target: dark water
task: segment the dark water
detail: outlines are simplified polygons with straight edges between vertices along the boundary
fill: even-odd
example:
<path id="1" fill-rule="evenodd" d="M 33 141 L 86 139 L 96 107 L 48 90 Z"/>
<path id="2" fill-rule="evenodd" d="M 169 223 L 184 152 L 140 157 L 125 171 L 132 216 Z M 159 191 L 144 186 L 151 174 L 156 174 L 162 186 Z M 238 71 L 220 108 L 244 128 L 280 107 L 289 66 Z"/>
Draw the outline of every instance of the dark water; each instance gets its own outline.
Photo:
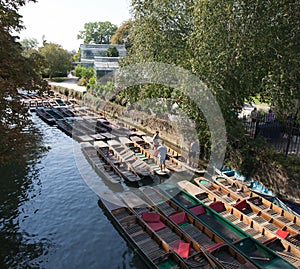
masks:
<path id="1" fill-rule="evenodd" d="M 77 156 L 77 162 L 74 158 L 74 141 L 55 127 L 48 126 L 33 113 L 34 121 L 43 134 L 45 145 L 51 148 L 47 153 L 24 169 L 18 169 L 13 166 L 1 172 L 0 223 L 1 230 L 0 237 L 0 268 L 53 268 L 57 269 L 78 268 L 145 268 L 144 264 L 134 252 L 130 249 L 125 241 L 115 229 L 98 204 L 98 197 L 86 184 L 77 168 L 79 162 L 82 169 L 97 181 L 102 182 L 82 155 Z M 102 188 L 106 188 L 105 183 Z"/>

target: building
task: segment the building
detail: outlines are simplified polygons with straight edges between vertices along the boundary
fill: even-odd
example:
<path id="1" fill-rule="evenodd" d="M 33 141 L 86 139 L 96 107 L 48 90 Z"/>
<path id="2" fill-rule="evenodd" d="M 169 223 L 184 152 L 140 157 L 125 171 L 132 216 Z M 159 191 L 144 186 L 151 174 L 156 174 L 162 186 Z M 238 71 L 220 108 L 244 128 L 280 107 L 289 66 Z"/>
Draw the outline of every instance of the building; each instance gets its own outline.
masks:
<path id="1" fill-rule="evenodd" d="M 98 80 L 105 75 L 111 73 L 119 67 L 118 63 L 120 59 L 126 55 L 125 45 L 103 44 L 80 44 L 80 53 L 81 57 L 80 61 L 80 65 L 87 68 L 92 67 L 95 69 Z M 119 57 L 106 57 L 106 53 L 109 47 L 116 47 L 119 53 Z"/>

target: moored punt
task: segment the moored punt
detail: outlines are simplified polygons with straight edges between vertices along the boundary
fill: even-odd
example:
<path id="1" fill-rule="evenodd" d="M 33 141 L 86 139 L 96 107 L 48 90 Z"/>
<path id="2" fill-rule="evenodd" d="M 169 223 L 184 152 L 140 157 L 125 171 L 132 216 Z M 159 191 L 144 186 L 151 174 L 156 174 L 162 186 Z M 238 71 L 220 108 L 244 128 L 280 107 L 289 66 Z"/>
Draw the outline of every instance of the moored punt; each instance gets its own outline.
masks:
<path id="1" fill-rule="evenodd" d="M 188 268 L 226 268 L 212 255 L 206 251 L 202 251 L 198 244 L 191 240 L 189 236 L 180 229 L 176 224 L 166 217 L 158 212 L 152 210 L 152 208 L 139 197 L 132 192 L 124 192 L 119 195 L 124 203 L 132 210 L 138 218 L 142 220 L 144 224 L 156 234 L 168 247 L 172 251 L 186 264 Z M 230 263 L 231 266 L 237 264 Z M 233 268 L 239 268 L 237 267 L 230 267 Z"/>
<path id="2" fill-rule="evenodd" d="M 65 120 L 59 120 L 61 121 L 57 121 L 57 127 L 62 131 L 68 135 L 72 137 L 72 135 L 73 129 L 72 124 Z"/>
<path id="3" fill-rule="evenodd" d="M 97 151 L 94 146 L 89 143 L 81 143 L 81 149 L 87 159 L 91 164 L 95 171 L 103 178 L 110 181 L 112 183 L 119 183 L 124 180 L 123 179 L 120 175 L 113 170 L 111 166 L 107 165 L 101 158 L 99 158 Z"/>
<path id="4" fill-rule="evenodd" d="M 109 145 L 103 141 L 95 141 L 94 144 L 95 148 L 97 151 L 99 157 L 113 170 L 128 183 L 134 184 L 140 186 L 142 183 L 142 178 L 132 171 L 128 169 L 127 165 L 123 162 L 120 160 L 116 158 Z"/>
<path id="5" fill-rule="evenodd" d="M 237 179 L 233 176 L 228 176 L 224 174 L 225 175 L 221 175 L 214 177 L 214 178 L 217 183 L 219 182 L 227 188 L 233 189 L 231 190 L 233 191 L 237 191 L 241 195 L 245 195 L 252 196 L 256 194 L 262 197 L 267 201 L 269 201 L 269 204 L 274 204 L 280 207 L 289 213 L 298 217 L 300 221 L 300 217 L 299 215 L 286 205 L 279 199 L 273 194 L 269 191 L 262 192 L 254 191 L 253 188 L 248 186 L 250 185 L 245 182 L 246 181 L 242 182 L 241 180 Z M 221 172 L 216 169 L 217 174 L 221 174 Z M 260 183 L 256 183 L 254 184 L 258 184 Z M 252 183 L 255 182 L 254 180 Z"/>
<path id="6" fill-rule="evenodd" d="M 138 175 L 145 178 L 147 177 L 152 178 L 153 174 L 153 171 L 150 166 L 145 163 L 136 157 L 132 151 L 128 148 L 126 146 L 122 145 L 120 141 L 114 139 L 112 140 L 108 140 L 107 142 L 109 145 L 113 153 L 116 158 L 127 166 L 128 170 L 130 170 L 134 172 Z"/>
<path id="7" fill-rule="evenodd" d="M 192 167 L 185 162 L 184 161 L 180 161 L 181 155 L 173 149 L 167 146 L 167 154 L 168 158 L 171 162 L 175 164 L 179 167 L 183 167 L 187 169 L 193 173 L 198 175 L 204 175 L 204 174 L 206 171 L 204 169 L 195 167 Z M 147 147 L 153 150 L 154 150 L 154 147 L 152 143 L 152 138 L 148 136 L 143 136 L 144 141 L 147 143 Z"/>
<path id="8" fill-rule="evenodd" d="M 64 118 L 63 116 L 52 108 L 48 108 L 44 110 L 48 111 L 46 112 L 52 115 L 56 120 L 63 120 Z"/>
<path id="9" fill-rule="evenodd" d="M 167 169 L 161 170 L 158 164 L 157 165 L 157 160 L 152 156 L 143 150 L 143 148 L 138 145 L 131 140 L 126 137 L 118 137 L 119 141 L 127 148 L 128 148 L 128 151 L 132 151 L 136 158 L 137 159 L 141 160 L 141 161 L 146 163 L 146 165 L 150 167 L 150 169 L 154 171 L 157 175 L 162 176 L 168 176 L 170 173 L 171 172 Z"/>
<path id="10" fill-rule="evenodd" d="M 297 235 L 300 230 L 300 221 L 299 217 L 287 211 L 266 199 L 254 193 L 247 189 L 244 192 L 243 189 L 238 189 L 235 184 L 231 184 L 228 182 L 226 177 L 218 176 L 214 178 L 214 183 L 203 181 L 202 183 L 209 184 L 209 188 L 217 194 L 215 195 L 223 196 L 227 196 L 231 201 L 230 203 L 240 202 L 240 207 L 242 211 L 243 203 L 245 207 L 244 211 L 248 210 L 249 211 L 248 215 L 253 214 L 256 212 L 261 212 L 260 215 L 263 220 L 261 222 L 270 222 L 280 229 L 282 229 L 287 232 L 292 236 L 294 236 L 292 240 L 300 247 L 300 239 Z M 199 180 L 198 183 L 201 183 Z"/>
<path id="11" fill-rule="evenodd" d="M 113 134 L 120 136 L 129 136 L 130 132 L 130 130 L 120 125 L 118 125 L 111 121 L 109 121 L 105 118 L 98 118 L 96 124 L 97 126 L 101 126 L 107 129 L 107 131 L 112 133 Z"/>
<path id="12" fill-rule="evenodd" d="M 232 247 L 225 243 L 223 239 L 215 234 L 208 226 L 205 226 L 195 218 L 193 214 L 198 215 L 201 211 L 204 212 L 202 205 L 198 205 L 192 208 L 191 207 L 192 214 L 178 206 L 175 202 L 165 197 L 154 188 L 148 187 L 142 187 L 140 188 L 147 200 L 149 200 L 152 206 L 166 217 L 174 222 L 178 227 L 180 229 L 190 237 L 194 244 L 198 246 L 203 252 L 208 252 L 212 255 L 226 268 L 256 268 Z"/>
<path id="13" fill-rule="evenodd" d="M 229 221 L 242 229 L 247 233 L 257 240 L 273 249 L 279 255 L 293 265 L 298 268 L 300 265 L 300 249 L 280 236 L 283 232 L 280 230 L 271 230 L 268 225 L 263 226 L 255 220 L 260 215 L 254 216 L 248 216 L 240 211 L 233 205 L 228 204 L 225 200 L 216 195 L 202 184 L 201 188 L 192 183 L 188 181 L 184 180 L 185 181 L 178 182 L 178 186 L 208 206 L 214 207 L 216 211 Z M 277 235 L 276 231 L 280 231 Z M 194 180 L 199 181 L 199 178 Z"/>
<path id="14" fill-rule="evenodd" d="M 99 203 L 102 208 L 107 212 L 113 223 L 120 233 L 131 246 L 135 250 L 137 250 L 138 254 L 145 262 L 149 268 L 159 269 L 163 268 L 168 269 L 187 269 L 189 268 L 185 262 L 151 229 L 125 205 L 121 205 L 118 200 L 115 204 L 100 197 Z"/>
<path id="15" fill-rule="evenodd" d="M 85 132 L 75 127 L 74 128 L 74 123 L 69 121 L 70 120 L 57 120 L 56 123 L 58 128 L 71 137 L 75 140 L 79 142 L 91 142 L 95 140 L 90 136 L 85 134 Z"/>
<path id="16" fill-rule="evenodd" d="M 37 115 L 44 121 L 48 124 L 51 125 L 52 125 L 56 124 L 56 119 L 43 108 L 37 108 L 36 111 Z"/>
<path id="17" fill-rule="evenodd" d="M 110 140 L 116 138 L 116 136 L 108 132 L 104 132 L 102 133 L 101 131 L 101 135 L 106 139 L 104 140 Z"/>
<path id="18" fill-rule="evenodd" d="M 285 260 L 269 248 L 253 238 L 244 231 L 227 220 L 221 215 L 216 212 L 214 208 L 209 207 L 188 193 L 171 184 L 162 184 L 158 186 L 161 191 L 177 203 L 177 205 L 192 213 L 191 209 L 198 205 L 202 205 L 205 210 L 196 216 L 195 217 L 204 225 L 208 227 L 216 234 L 222 238 L 229 245 L 233 247 L 241 254 L 253 263 L 258 268 L 272 269 L 277 268 L 297 268 Z"/>
<path id="19" fill-rule="evenodd" d="M 93 125 L 88 122 L 87 120 L 79 119 L 74 119 L 73 122 L 73 128 L 76 129 L 80 130 L 83 133 L 87 135 L 93 135 L 97 133 Z"/>
<path id="20" fill-rule="evenodd" d="M 234 170 L 227 170 L 222 169 L 221 171 L 217 169 L 216 170 L 216 171 L 219 175 L 227 177 L 232 180 L 237 182 L 242 186 L 246 186 L 254 192 L 268 199 L 268 198 L 271 199 L 275 197 L 276 195 L 273 193 L 262 184 L 250 178 L 247 178 L 240 174 L 238 171 Z"/>

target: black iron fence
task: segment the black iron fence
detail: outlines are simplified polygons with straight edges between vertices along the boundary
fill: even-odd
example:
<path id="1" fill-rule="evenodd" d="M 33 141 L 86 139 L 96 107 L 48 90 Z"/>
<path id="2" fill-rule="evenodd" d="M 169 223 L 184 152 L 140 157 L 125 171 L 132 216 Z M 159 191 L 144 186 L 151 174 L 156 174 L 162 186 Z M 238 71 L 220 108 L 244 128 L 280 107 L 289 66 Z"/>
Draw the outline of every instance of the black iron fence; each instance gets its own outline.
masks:
<path id="1" fill-rule="evenodd" d="M 259 121 L 255 122 L 251 122 L 250 120 L 245 120 L 244 124 L 250 136 L 254 139 L 259 136 L 266 138 L 268 142 L 274 149 L 283 154 L 288 155 L 300 156 L 300 124 L 292 121 L 286 121 L 281 123 L 277 122 L 270 123 L 260 122 Z"/>

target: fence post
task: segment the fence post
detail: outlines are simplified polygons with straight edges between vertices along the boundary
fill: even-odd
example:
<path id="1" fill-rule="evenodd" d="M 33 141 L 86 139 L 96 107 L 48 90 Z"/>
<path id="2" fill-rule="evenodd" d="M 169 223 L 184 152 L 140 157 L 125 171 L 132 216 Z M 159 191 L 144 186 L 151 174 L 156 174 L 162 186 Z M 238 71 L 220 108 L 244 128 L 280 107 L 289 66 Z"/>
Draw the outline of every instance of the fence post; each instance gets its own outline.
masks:
<path id="1" fill-rule="evenodd" d="M 285 155 L 288 156 L 289 149 L 292 135 L 292 128 L 293 126 L 292 121 L 289 121 L 289 126 L 288 135 L 288 139 L 286 149 Z"/>
<path id="2" fill-rule="evenodd" d="M 255 139 L 256 138 L 258 134 L 259 125 L 259 121 L 257 118 L 257 121 L 255 123 L 254 138 Z"/>

